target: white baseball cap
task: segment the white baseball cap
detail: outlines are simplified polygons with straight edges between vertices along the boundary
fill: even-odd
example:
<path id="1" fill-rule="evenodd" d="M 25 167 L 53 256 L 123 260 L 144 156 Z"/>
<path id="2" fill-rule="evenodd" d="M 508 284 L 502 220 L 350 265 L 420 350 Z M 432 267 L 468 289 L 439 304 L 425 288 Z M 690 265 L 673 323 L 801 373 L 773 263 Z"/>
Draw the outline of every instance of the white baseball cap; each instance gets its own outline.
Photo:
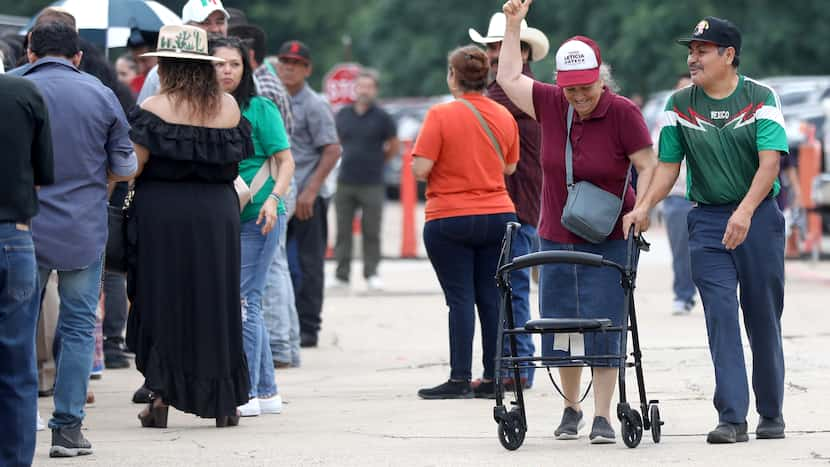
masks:
<path id="1" fill-rule="evenodd" d="M 189 0 L 184 6 L 182 10 L 182 20 L 185 24 L 193 22 L 196 23 L 203 23 L 214 11 L 221 11 L 227 19 L 231 18 L 229 14 L 224 8 L 221 0 Z"/>
<path id="2" fill-rule="evenodd" d="M 586 36 L 575 36 L 562 43 L 556 54 L 556 83 L 562 87 L 592 84 L 599 79 L 599 68 L 602 63 L 600 50 L 596 42 Z"/>

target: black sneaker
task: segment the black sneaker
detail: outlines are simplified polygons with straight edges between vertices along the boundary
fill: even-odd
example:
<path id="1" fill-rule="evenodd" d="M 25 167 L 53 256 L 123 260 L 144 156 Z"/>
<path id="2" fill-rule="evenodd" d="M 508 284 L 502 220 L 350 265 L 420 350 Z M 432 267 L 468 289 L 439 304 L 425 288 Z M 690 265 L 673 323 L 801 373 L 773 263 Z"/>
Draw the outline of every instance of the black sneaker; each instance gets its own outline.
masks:
<path id="1" fill-rule="evenodd" d="M 785 438 L 785 425 L 782 415 L 775 418 L 769 418 L 761 416 L 756 431 L 756 439 L 780 439 Z"/>
<path id="2" fill-rule="evenodd" d="M 579 439 L 578 430 L 584 426 L 583 413 L 582 411 L 577 412 L 576 410 L 570 407 L 566 407 L 563 413 L 560 425 L 555 431 L 556 440 L 574 440 Z"/>
<path id="3" fill-rule="evenodd" d="M 450 380 L 433 388 L 423 388 L 418 391 L 418 396 L 424 399 L 430 400 L 443 399 L 469 399 L 474 397 L 474 394 L 468 381 L 454 381 Z"/>
<path id="4" fill-rule="evenodd" d="M 485 381 L 479 379 L 470 384 L 475 398 L 488 399 L 495 399 L 495 382 L 492 380 L 488 382 L 483 382 Z"/>
<path id="5" fill-rule="evenodd" d="M 616 442 L 615 433 L 607 418 L 600 416 L 595 416 L 593 422 L 592 429 L 589 438 L 591 444 L 612 444 Z"/>
<path id="6" fill-rule="evenodd" d="M 708 433 L 707 442 L 711 444 L 729 444 L 739 442 L 748 442 L 747 427 L 747 422 L 737 424 L 725 422 L 720 422 L 715 429 Z"/>
<path id="7" fill-rule="evenodd" d="M 130 366 L 129 360 L 123 350 L 123 338 L 119 337 L 113 337 L 104 339 L 103 347 L 105 367 L 108 369 L 120 369 L 129 368 Z"/>
<path id="8" fill-rule="evenodd" d="M 92 446 L 85 438 L 81 432 L 81 425 L 72 428 L 66 427 L 52 429 L 52 445 L 49 452 L 50 457 L 73 457 L 92 454 Z"/>
<path id="9" fill-rule="evenodd" d="M 151 402 L 153 397 L 153 393 L 149 389 L 142 385 L 139 389 L 135 391 L 132 400 L 133 403 L 140 404 L 147 404 Z"/>
<path id="10" fill-rule="evenodd" d="M 314 334 L 305 333 L 301 333 L 301 339 L 300 346 L 303 348 L 313 348 L 318 346 L 318 336 Z"/>

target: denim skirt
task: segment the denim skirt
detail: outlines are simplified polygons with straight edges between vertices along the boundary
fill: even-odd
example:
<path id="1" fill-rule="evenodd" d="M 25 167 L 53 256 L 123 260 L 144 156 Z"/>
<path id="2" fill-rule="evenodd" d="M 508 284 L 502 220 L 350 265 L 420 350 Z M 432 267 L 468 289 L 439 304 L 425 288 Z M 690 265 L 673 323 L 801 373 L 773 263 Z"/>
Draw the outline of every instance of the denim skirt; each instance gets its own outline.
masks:
<path id="1" fill-rule="evenodd" d="M 540 315 L 544 318 L 561 318 L 610 319 L 616 327 L 622 325 L 624 317 L 624 295 L 619 271 L 613 268 L 568 264 L 547 264 L 541 267 L 540 282 Z M 590 355 L 620 355 L 620 332 L 583 333 L 582 338 L 575 335 L 569 336 L 562 334 L 555 341 L 553 335 L 542 335 L 542 355 L 547 357 L 586 356 L 583 360 L 593 367 L 619 367 L 620 361 L 616 359 L 590 359 Z M 625 265 L 627 242 L 623 240 L 608 240 L 599 244 L 567 244 L 552 242 L 541 238 L 541 251 L 562 250 L 584 252 L 602 255 L 606 259 Z"/>

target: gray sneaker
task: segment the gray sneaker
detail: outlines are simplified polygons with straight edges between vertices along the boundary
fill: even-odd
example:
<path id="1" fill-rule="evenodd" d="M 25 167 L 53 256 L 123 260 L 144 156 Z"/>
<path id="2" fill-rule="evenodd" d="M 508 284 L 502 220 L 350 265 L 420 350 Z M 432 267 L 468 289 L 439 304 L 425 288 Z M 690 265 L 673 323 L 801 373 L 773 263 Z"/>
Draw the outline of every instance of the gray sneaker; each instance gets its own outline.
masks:
<path id="1" fill-rule="evenodd" d="M 616 442 L 615 436 L 615 432 L 606 417 L 596 416 L 593 421 L 592 429 L 589 437 L 591 444 L 612 444 Z"/>
<path id="2" fill-rule="evenodd" d="M 575 440 L 579 438 L 578 432 L 584 425 L 583 415 L 582 411 L 577 412 L 577 411 L 570 407 L 566 407 L 563 413 L 560 425 L 555 431 L 556 440 Z"/>
<path id="3" fill-rule="evenodd" d="M 81 432 L 81 425 L 74 427 L 64 427 L 52 429 L 52 445 L 49 453 L 50 457 L 73 457 L 92 454 L 92 446 L 85 438 Z"/>

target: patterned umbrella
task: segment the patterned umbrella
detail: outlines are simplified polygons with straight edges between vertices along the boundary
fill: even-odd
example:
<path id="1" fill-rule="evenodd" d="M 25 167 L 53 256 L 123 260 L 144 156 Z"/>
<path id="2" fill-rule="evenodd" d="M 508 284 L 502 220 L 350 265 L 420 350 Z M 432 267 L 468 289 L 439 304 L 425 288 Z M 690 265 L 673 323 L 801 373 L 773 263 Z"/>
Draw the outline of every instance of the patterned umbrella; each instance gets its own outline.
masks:
<path id="1" fill-rule="evenodd" d="M 55 7 L 61 7 L 75 16 L 80 35 L 86 39 L 105 48 L 122 47 L 126 46 L 132 27 L 145 31 L 158 31 L 163 25 L 176 24 L 181 24 L 181 20 L 178 15 L 156 1 L 136 0 L 59 0 L 49 5 Z M 27 25 L 21 30 L 21 34 L 26 34 L 33 25 L 36 17 L 33 17 Z"/>

